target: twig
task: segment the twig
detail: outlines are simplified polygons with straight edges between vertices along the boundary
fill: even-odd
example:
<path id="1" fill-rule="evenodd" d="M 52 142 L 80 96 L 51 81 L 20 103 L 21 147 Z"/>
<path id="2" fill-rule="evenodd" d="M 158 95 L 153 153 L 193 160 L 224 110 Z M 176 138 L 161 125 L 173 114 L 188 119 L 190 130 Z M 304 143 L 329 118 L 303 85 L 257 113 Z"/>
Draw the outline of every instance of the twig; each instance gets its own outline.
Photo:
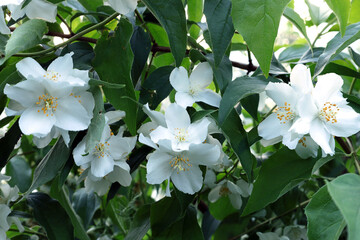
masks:
<path id="1" fill-rule="evenodd" d="M 57 14 L 57 17 L 64 23 L 68 30 L 70 34 L 74 35 L 74 34 L 71 28 L 67 23 L 65 19 L 59 14 Z"/>
<path id="2" fill-rule="evenodd" d="M 239 162 L 239 160 L 237 160 L 232 167 L 228 172 L 226 172 L 225 176 L 215 182 L 216 184 L 222 181 L 223 180 L 235 169 Z"/>
<path id="3" fill-rule="evenodd" d="M 141 15 L 136 8 L 135 11 L 136 16 L 142 24 L 142 25 L 146 30 L 148 32 L 152 43 L 155 44 L 155 40 L 151 33 L 151 32 L 147 26 L 145 21 L 143 19 Z"/>
<path id="4" fill-rule="evenodd" d="M 350 86 L 348 93 L 350 96 L 354 88 L 357 78 L 353 78 L 353 79 Z"/>

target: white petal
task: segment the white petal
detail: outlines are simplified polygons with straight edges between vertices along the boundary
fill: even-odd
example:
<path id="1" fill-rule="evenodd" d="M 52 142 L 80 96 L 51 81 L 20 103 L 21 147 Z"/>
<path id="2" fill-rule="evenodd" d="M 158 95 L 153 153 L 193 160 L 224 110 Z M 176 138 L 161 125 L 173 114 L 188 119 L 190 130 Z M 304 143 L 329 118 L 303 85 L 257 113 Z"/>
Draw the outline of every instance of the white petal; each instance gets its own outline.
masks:
<path id="1" fill-rule="evenodd" d="M 297 102 L 297 95 L 293 88 L 287 84 L 283 83 L 276 83 L 270 82 L 267 86 L 265 90 L 266 90 L 266 94 L 276 103 L 278 107 L 284 106 L 286 104 L 284 103 L 291 104 L 291 106 L 295 107 Z"/>
<path id="2" fill-rule="evenodd" d="M 144 113 L 148 115 L 151 120 L 161 126 L 166 127 L 166 123 L 164 114 L 160 113 L 161 112 L 151 110 L 149 107 L 148 103 L 144 105 L 142 109 L 143 109 Z"/>
<path id="3" fill-rule="evenodd" d="M 49 22 L 56 22 L 57 6 L 53 4 L 43 0 L 33 0 L 24 8 L 27 16 L 31 19 L 42 19 Z"/>
<path id="4" fill-rule="evenodd" d="M 311 137 L 307 135 L 302 138 L 298 144 L 295 149 L 296 152 L 301 158 L 306 159 L 310 157 L 315 158 L 317 155 L 319 146 L 318 145 Z"/>
<path id="5" fill-rule="evenodd" d="M 35 105 L 38 100 L 39 96 L 43 95 L 45 92 L 44 87 L 39 83 L 38 82 L 29 80 L 25 80 L 15 85 L 8 85 L 7 83 L 4 89 L 4 92 L 8 97 L 9 98 L 14 100 L 20 104 L 25 107 L 31 107 Z"/>
<path id="6" fill-rule="evenodd" d="M 340 91 L 343 84 L 343 81 L 341 77 L 336 74 L 332 73 L 331 73 L 320 76 L 318 76 L 316 85 L 313 92 L 313 95 L 316 102 L 319 107 L 322 107 L 323 104 L 328 101 L 330 97 Z"/>
<path id="7" fill-rule="evenodd" d="M 158 149 L 157 145 L 149 138 L 144 136 L 142 133 L 140 133 L 139 138 L 139 142 L 140 142 L 155 149 Z"/>
<path id="8" fill-rule="evenodd" d="M 73 61 L 72 56 L 74 53 L 72 52 L 67 54 L 66 54 L 63 56 L 57 58 L 48 66 L 47 70 L 49 71 L 53 71 L 58 73 L 65 77 L 66 76 L 71 74 L 73 70 Z"/>
<path id="9" fill-rule="evenodd" d="M 11 212 L 10 208 L 6 205 L 4 204 L 0 204 L 0 232 L 3 231 L 5 231 L 6 232 L 10 227 L 7 221 L 7 217 Z M 6 236 L 5 238 L 2 239 L 6 239 Z"/>
<path id="10" fill-rule="evenodd" d="M 220 151 L 219 147 L 215 145 L 207 144 L 190 144 L 188 155 L 189 160 L 192 164 L 210 166 L 215 165 L 219 163 Z"/>
<path id="11" fill-rule="evenodd" d="M 93 155 L 93 151 L 90 151 L 87 155 L 85 151 L 86 144 L 85 137 L 75 148 L 72 153 L 73 155 L 74 161 L 77 166 L 81 166 L 92 161 L 96 156 Z"/>
<path id="12" fill-rule="evenodd" d="M 208 133 L 208 127 L 210 123 L 210 122 L 207 118 L 203 118 L 203 119 L 196 122 L 192 124 L 188 127 L 188 133 L 189 137 L 188 141 L 191 143 L 199 144 L 205 141 L 207 137 Z"/>
<path id="13" fill-rule="evenodd" d="M 158 140 L 165 139 L 174 140 L 174 135 L 169 131 L 170 130 L 161 126 L 160 126 L 158 127 L 150 133 L 151 140 L 155 143 L 157 143 L 160 141 Z"/>
<path id="14" fill-rule="evenodd" d="M 125 15 L 135 10 L 137 5 L 137 0 L 108 0 L 109 3 L 112 8 L 119 13 Z"/>
<path id="15" fill-rule="evenodd" d="M 272 113 L 258 125 L 258 130 L 259 136 L 260 136 L 265 139 L 268 140 L 275 138 L 282 135 L 287 132 L 290 128 L 291 126 L 289 122 L 284 123 L 283 125 L 278 118 L 276 113 Z"/>
<path id="16" fill-rule="evenodd" d="M 8 105 L 5 109 L 5 112 L 7 116 L 21 115 L 24 110 L 25 110 L 24 106 L 17 102 L 17 101 L 9 99 Z"/>
<path id="17" fill-rule="evenodd" d="M 103 177 L 113 171 L 114 167 L 114 161 L 111 157 L 106 154 L 102 157 L 98 158 L 94 158 L 91 162 L 91 173 L 96 177 Z"/>
<path id="18" fill-rule="evenodd" d="M 236 184 L 241 190 L 242 193 L 240 194 L 244 197 L 249 197 L 251 193 L 252 189 L 252 184 L 250 184 L 247 182 L 241 179 L 237 181 Z"/>
<path id="19" fill-rule="evenodd" d="M 276 137 L 272 139 L 266 140 L 267 139 L 262 139 L 261 138 L 260 143 L 265 147 L 272 145 L 273 145 L 282 141 L 282 136 L 277 136 L 279 137 Z"/>
<path id="20" fill-rule="evenodd" d="M 115 164 L 114 170 L 105 178 L 111 182 L 117 182 L 121 184 L 123 186 L 128 186 L 130 185 L 132 180 L 131 175 L 129 172 L 129 170 L 126 170 L 116 165 Z"/>
<path id="21" fill-rule="evenodd" d="M 202 62 L 195 67 L 190 76 L 190 86 L 195 86 L 193 87 L 202 89 L 205 88 L 209 85 L 210 85 L 213 79 L 213 72 L 211 67 L 209 63 L 205 62 Z"/>
<path id="22" fill-rule="evenodd" d="M 324 123 L 326 124 L 328 131 L 329 129 L 330 134 L 341 137 L 348 137 L 360 131 L 360 114 L 356 113 L 352 108 L 348 106 L 343 106 L 345 107 L 341 107 L 336 115 L 336 122 L 328 121 Z"/>
<path id="23" fill-rule="evenodd" d="M 7 5 L 7 6 L 11 13 L 11 18 L 15 20 L 16 21 L 21 18 L 25 15 L 25 9 L 22 9 L 22 4 L 18 5 L 20 4 L 11 4 Z"/>
<path id="24" fill-rule="evenodd" d="M 330 138 L 332 137 L 325 128 L 323 124 L 320 119 L 316 118 L 311 124 L 310 133 L 311 138 L 323 149 L 326 154 L 333 154 L 334 152 L 334 148 L 331 148 L 330 145 Z"/>
<path id="25" fill-rule="evenodd" d="M 213 188 L 217 185 L 215 183 L 216 181 L 216 175 L 213 170 L 209 169 L 207 169 L 204 180 L 204 184 L 208 186 L 209 188 Z"/>
<path id="26" fill-rule="evenodd" d="M 139 133 L 141 133 L 147 136 L 149 136 L 152 131 L 156 129 L 159 125 L 156 123 L 152 121 L 153 122 L 148 122 L 141 125 L 139 129 L 136 131 Z"/>
<path id="27" fill-rule="evenodd" d="M 9 28 L 7 26 L 6 22 L 4 18 L 4 13 L 1 7 L 0 8 L 0 33 L 3 34 L 10 34 L 11 32 Z"/>
<path id="28" fill-rule="evenodd" d="M 18 62 L 16 65 L 17 70 L 26 78 L 27 78 L 30 76 L 31 76 L 36 79 L 38 78 L 42 79 L 46 72 L 45 71 L 38 62 L 37 62 L 33 59 L 29 57 L 27 57 Z"/>
<path id="29" fill-rule="evenodd" d="M 21 4 L 24 0 L 1 0 L 0 6 L 3 6 L 11 4 L 17 5 Z"/>
<path id="30" fill-rule="evenodd" d="M 299 93 L 305 94 L 307 93 L 311 93 L 313 86 L 311 79 L 310 69 L 305 66 L 306 65 L 298 64 L 293 68 L 291 73 L 290 76 L 290 83 L 293 88 Z"/>
<path id="31" fill-rule="evenodd" d="M 203 102 L 207 104 L 215 107 L 219 107 L 221 99 L 221 96 L 218 94 L 209 89 L 205 89 L 197 93 L 194 97 L 195 101 L 198 102 L 198 101 Z"/>
<path id="32" fill-rule="evenodd" d="M 50 132 L 56 121 L 55 117 L 50 115 L 48 116 L 42 112 L 38 112 L 39 108 L 33 107 L 25 110 L 20 117 L 19 124 L 20 128 L 23 133 L 27 135 L 34 134 L 47 135 L 45 134 L 51 133 Z"/>
<path id="33" fill-rule="evenodd" d="M 107 124 L 111 124 L 116 122 L 120 120 L 125 117 L 125 112 L 123 111 L 118 110 L 114 111 L 110 111 L 105 113 L 105 117 L 106 121 Z"/>
<path id="34" fill-rule="evenodd" d="M 111 184 L 110 182 L 105 179 L 102 179 L 98 181 L 94 181 L 90 179 L 92 178 L 87 177 L 85 180 L 85 187 L 88 192 L 95 192 L 100 196 L 105 195 L 107 192 Z"/>
<path id="35" fill-rule="evenodd" d="M 187 71 L 184 67 L 179 67 L 181 68 L 176 68 L 171 72 L 170 77 L 170 82 L 174 89 L 178 92 L 189 92 L 190 84 Z"/>
<path id="36" fill-rule="evenodd" d="M 159 150 L 157 150 L 151 154 L 148 160 L 148 162 L 146 166 L 147 168 L 147 173 L 146 177 L 149 184 L 159 184 L 169 178 L 173 170 L 170 164 L 170 160 L 174 157 L 170 155 Z"/>
<path id="37" fill-rule="evenodd" d="M 50 132 L 49 134 L 48 134 L 44 137 L 39 137 L 33 136 L 33 141 L 35 145 L 39 148 L 43 148 L 47 146 L 51 141 L 53 138 Z"/>
<path id="38" fill-rule="evenodd" d="M 82 106 L 86 109 L 87 113 L 87 114 L 91 119 L 93 116 L 93 112 L 95 105 L 95 101 L 93 96 L 90 92 L 84 91 L 82 92 L 80 92 L 76 93 L 77 99 L 76 97 L 77 102 L 78 100 Z M 109 122 L 108 124 L 110 124 Z"/>
<path id="39" fill-rule="evenodd" d="M 91 118 L 87 112 L 84 108 L 78 101 L 71 97 L 66 97 L 68 98 L 63 98 L 58 100 L 58 106 L 54 114 L 56 118 L 56 126 L 65 130 L 74 131 L 84 130 L 89 126 Z"/>
<path id="40" fill-rule="evenodd" d="M 297 145 L 299 140 L 299 139 L 303 136 L 291 131 L 290 131 L 283 135 L 283 139 L 282 143 L 288 147 L 290 149 L 295 149 Z"/>
<path id="41" fill-rule="evenodd" d="M 190 118 L 185 108 L 182 107 L 176 104 L 170 104 L 166 110 L 165 115 L 166 122 L 167 126 L 170 131 L 174 131 L 177 128 L 182 128 L 187 129 L 190 124 Z"/>
<path id="42" fill-rule="evenodd" d="M 109 145 L 108 148 L 111 155 L 115 160 L 118 160 L 126 158 L 131 152 L 132 150 L 135 146 L 137 137 L 127 137 L 123 138 L 114 136 L 116 137 L 111 137 L 109 141 L 108 142 Z"/>
<path id="43" fill-rule="evenodd" d="M 63 140 L 67 147 L 69 147 L 70 138 L 69 133 L 68 131 L 61 129 L 57 128 L 63 139 Z"/>
<path id="44" fill-rule="evenodd" d="M 242 199 L 240 194 L 229 194 L 229 198 L 231 203 L 235 209 L 240 209 L 242 205 Z"/>
<path id="45" fill-rule="evenodd" d="M 176 188 L 184 193 L 193 194 L 201 189 L 203 182 L 202 172 L 198 166 L 194 165 L 190 167 L 188 171 L 179 171 L 179 173 L 178 174 L 175 170 L 171 175 L 171 179 Z"/>
<path id="46" fill-rule="evenodd" d="M 192 106 L 195 102 L 195 101 L 194 97 L 187 92 L 176 92 L 175 96 L 175 100 L 177 104 L 184 108 L 189 107 L 187 106 Z"/>
<path id="47" fill-rule="evenodd" d="M 209 193 L 208 196 L 208 200 L 212 203 L 216 202 L 220 197 L 220 190 L 222 187 L 222 185 L 218 185 L 212 189 Z"/>

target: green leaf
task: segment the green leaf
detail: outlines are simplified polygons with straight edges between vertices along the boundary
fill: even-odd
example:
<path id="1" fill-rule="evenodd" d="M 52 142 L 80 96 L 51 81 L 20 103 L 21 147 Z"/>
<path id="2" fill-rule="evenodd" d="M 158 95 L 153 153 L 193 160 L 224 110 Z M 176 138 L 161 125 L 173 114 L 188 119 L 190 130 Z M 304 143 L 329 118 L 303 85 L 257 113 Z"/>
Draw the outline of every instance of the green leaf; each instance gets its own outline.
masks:
<path id="1" fill-rule="evenodd" d="M 151 0 L 144 0 L 141 2 L 145 3 L 145 4 L 158 20 L 165 30 L 166 30 L 170 44 L 171 51 L 175 59 L 176 65 L 178 67 L 180 66 L 185 53 L 187 42 L 187 33 L 185 13 L 184 7 L 181 0 L 169 0 L 165 1 Z"/>
<path id="2" fill-rule="evenodd" d="M 360 197 L 360 176 L 355 174 L 350 173 L 338 177 L 334 180 L 326 184 L 330 195 L 343 216 L 347 224 L 348 232 L 348 240 L 356 240 L 360 235 L 360 202 L 358 201 Z"/>
<path id="3" fill-rule="evenodd" d="M 77 0 L 89 11 L 91 11 L 96 12 L 96 11 L 98 7 L 103 5 L 103 0 Z"/>
<path id="4" fill-rule="evenodd" d="M 204 5 L 204 13 L 206 17 L 207 21 L 208 29 L 210 34 L 211 42 L 215 63 L 215 67 L 218 67 L 221 62 L 226 51 L 231 41 L 232 37 L 234 33 L 234 28 L 231 16 L 231 0 L 205 0 Z"/>
<path id="5" fill-rule="evenodd" d="M 72 204 L 73 208 L 84 224 L 84 228 L 87 229 L 89 226 L 95 213 L 100 207 L 100 200 L 98 196 L 93 192 L 88 192 L 85 188 L 81 188 L 74 193 L 72 197 Z"/>
<path id="6" fill-rule="evenodd" d="M 331 73 L 335 73 L 339 75 L 347 76 L 351 77 L 360 78 L 360 73 L 352 69 L 342 65 L 331 62 L 330 63 L 326 65 L 326 66 L 322 72 L 322 74 Z"/>
<path id="7" fill-rule="evenodd" d="M 125 238 L 125 240 L 142 240 L 143 238 L 149 230 L 150 228 L 150 205 L 144 205 L 137 211 L 131 223 L 129 231 Z"/>
<path id="8" fill-rule="evenodd" d="M 340 26 L 340 31 L 342 36 L 344 36 L 350 13 L 350 11 L 351 5 L 350 0 L 325 0 L 328 5 L 333 11 L 337 18 Z"/>
<path id="9" fill-rule="evenodd" d="M 188 19 L 190 21 L 197 22 L 201 22 L 201 19 L 203 15 L 203 0 L 188 0 L 187 3 L 188 9 L 187 7 Z M 200 28 L 194 25 L 192 25 L 189 30 L 190 36 L 195 39 L 197 39 L 199 35 L 200 29 Z"/>
<path id="10" fill-rule="evenodd" d="M 244 38 L 249 48 L 253 53 L 258 61 L 262 70 L 266 77 L 268 77 L 275 39 L 277 35 L 280 19 L 286 6 L 290 0 L 272 0 L 274 1 L 262 0 L 251 1 L 245 0 L 238 0 L 233 2 L 232 16 L 234 22 L 235 28 Z"/>
<path id="11" fill-rule="evenodd" d="M 125 84 L 112 83 L 100 80 L 94 79 L 90 79 L 89 81 L 89 85 L 92 86 L 101 86 L 105 88 L 114 89 L 120 89 L 125 87 Z"/>
<path id="12" fill-rule="evenodd" d="M 42 37 L 47 31 L 47 26 L 45 21 L 37 19 L 31 19 L 23 24 L 16 28 L 7 42 L 5 49 L 5 57 L 0 60 L 0 65 L 4 63 L 8 58 L 15 54 L 19 52 L 24 51 L 41 43 Z"/>
<path id="13" fill-rule="evenodd" d="M 305 213 L 307 217 L 308 221 L 307 228 L 308 226 L 308 234 L 309 240 L 327 239 L 328 240 L 337 240 L 342 232 L 345 226 L 345 222 L 339 210 L 331 198 L 329 194 L 326 186 L 324 186 L 314 194 L 309 204 L 305 209 Z"/>
<path id="14" fill-rule="evenodd" d="M 355 41 L 360 38 L 360 22 L 348 26 L 346 29 L 345 36 L 344 34 L 343 38 L 339 32 L 333 39 L 329 41 L 324 51 L 320 56 L 316 65 L 314 73 L 314 77 L 320 74 L 328 63 L 338 54 L 344 49 L 348 46 Z"/>
<path id="15" fill-rule="evenodd" d="M 6 168 L 6 175 L 11 176 L 11 180 L 8 182 L 10 186 L 14 187 L 16 184 L 21 192 L 24 192 L 30 187 L 32 178 L 32 171 L 29 164 L 24 158 L 19 156 L 15 156 L 7 163 Z"/>
<path id="16" fill-rule="evenodd" d="M 355 23 L 360 21 L 360 14 L 359 16 L 360 8 L 360 0 L 352 0 L 351 7 L 350 15 L 349 19 L 349 23 Z"/>
<path id="17" fill-rule="evenodd" d="M 309 0 L 305 0 L 305 2 L 307 5 L 309 9 L 309 11 L 311 18 L 312 22 L 317 26 L 322 23 L 326 21 L 330 14 L 327 10 L 326 12 L 327 9 L 323 9 L 320 7 L 311 3 Z"/>
<path id="18" fill-rule="evenodd" d="M 134 61 L 132 67 L 131 73 L 134 85 L 136 85 L 137 82 L 143 70 L 151 50 L 151 40 L 149 34 L 150 33 L 145 32 L 141 27 L 137 26 L 134 29 L 133 35 L 132 35 L 130 43 L 131 43 L 131 48 L 134 54 Z"/>
<path id="19" fill-rule="evenodd" d="M 285 49 L 280 54 L 278 60 L 281 62 L 297 62 L 304 54 L 310 48 L 306 45 L 293 45 Z"/>
<path id="20" fill-rule="evenodd" d="M 275 201 L 284 194 L 303 180 L 310 178 L 312 171 L 317 159 L 301 159 L 295 152 L 284 147 L 263 162 L 258 176 L 254 184 L 254 187 L 251 195 L 244 210 L 243 215 L 247 215 L 263 208 L 269 204 Z"/>
<path id="21" fill-rule="evenodd" d="M 213 215 L 216 219 L 220 220 L 222 220 L 226 217 L 233 213 L 239 211 L 233 207 L 228 196 L 223 196 L 225 197 L 220 197 L 216 202 L 212 203 L 209 204 L 209 210 L 212 216 Z"/>
<path id="22" fill-rule="evenodd" d="M 311 45 L 311 44 L 310 40 L 307 35 L 305 24 L 303 19 L 292 9 L 288 7 L 286 7 L 284 12 L 283 15 L 296 26 L 301 33 L 302 33 L 309 45 L 310 47 Z"/>
<path id="23" fill-rule="evenodd" d="M 113 89 L 105 88 L 104 91 L 111 104 L 117 109 L 125 111 L 126 115 L 124 120 L 132 135 L 136 135 L 136 119 L 137 111 L 136 98 L 133 83 L 131 79 L 131 71 L 133 59 L 133 54 L 130 45 L 130 39 L 132 35 L 132 26 L 128 21 L 121 17 L 121 19 L 113 37 L 107 38 L 105 33 L 98 41 L 95 51 L 94 67 L 99 75 L 101 80 L 107 82 L 114 84 L 125 84 L 125 87 L 121 89 Z M 134 101 L 125 98 L 121 98 L 122 96 L 126 96 L 134 100 Z"/>
<path id="24" fill-rule="evenodd" d="M 95 56 L 93 49 L 93 48 L 89 43 L 85 42 L 76 42 L 66 46 L 61 52 L 60 56 L 62 56 L 68 53 L 73 52 L 74 54 L 72 57 L 74 65 L 74 68 L 82 70 L 90 70 L 92 67 L 92 61 Z"/>
<path id="25" fill-rule="evenodd" d="M 33 208 L 35 220 L 42 226 L 46 229 L 47 237 L 51 240 L 62 240 L 67 239 L 69 240 L 74 239 L 74 229 L 72 225 L 69 217 L 59 202 L 51 198 L 45 193 L 38 192 L 36 193 L 32 193 L 27 196 L 27 201 L 29 205 Z"/>
<path id="26" fill-rule="evenodd" d="M 10 155 L 18 141 L 21 136 L 21 131 L 19 127 L 18 121 L 18 119 L 6 133 L 5 136 L 0 139 L 0 169 L 1 169 L 5 166 Z"/>
<path id="27" fill-rule="evenodd" d="M 348 47 L 349 52 L 352 59 L 359 68 L 360 66 L 360 54 L 359 54 L 356 52 L 350 47 Z"/>
<path id="28" fill-rule="evenodd" d="M 230 83 L 225 92 L 220 103 L 219 112 L 219 124 L 224 126 L 225 121 L 236 104 L 242 99 L 253 94 L 263 92 L 268 83 L 264 76 L 253 77 L 243 76 L 236 79 Z"/>
<path id="29" fill-rule="evenodd" d="M 9 65 L 3 68 L 1 72 L 0 73 L 0 97 L 3 97 L 4 95 L 3 91 L 6 84 L 15 84 L 19 82 L 22 78 L 17 71 L 15 63 L 14 65 Z"/>

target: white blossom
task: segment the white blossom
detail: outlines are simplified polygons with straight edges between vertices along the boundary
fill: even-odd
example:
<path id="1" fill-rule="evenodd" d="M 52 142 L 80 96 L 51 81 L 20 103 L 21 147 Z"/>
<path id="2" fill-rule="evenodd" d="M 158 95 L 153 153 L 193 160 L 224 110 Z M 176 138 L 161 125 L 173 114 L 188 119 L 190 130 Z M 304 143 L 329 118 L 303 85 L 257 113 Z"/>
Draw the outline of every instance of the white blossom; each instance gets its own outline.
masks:
<path id="1" fill-rule="evenodd" d="M 137 5 L 137 0 L 107 0 L 107 1 L 112 8 L 117 12 L 121 14 L 125 15 L 135 10 Z"/>

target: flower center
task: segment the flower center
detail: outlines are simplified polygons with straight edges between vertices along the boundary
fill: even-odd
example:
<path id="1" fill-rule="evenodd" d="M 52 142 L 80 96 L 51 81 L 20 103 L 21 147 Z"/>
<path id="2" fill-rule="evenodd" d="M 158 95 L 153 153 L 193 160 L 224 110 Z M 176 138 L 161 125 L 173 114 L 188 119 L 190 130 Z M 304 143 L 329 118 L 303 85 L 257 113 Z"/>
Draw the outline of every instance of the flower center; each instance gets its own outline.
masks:
<path id="1" fill-rule="evenodd" d="M 59 73 L 52 70 L 49 70 L 42 76 L 50 80 L 57 82 L 61 76 Z"/>
<path id="2" fill-rule="evenodd" d="M 227 196 L 230 192 L 229 188 L 225 186 L 223 186 L 220 188 L 219 195 L 222 196 Z"/>
<path id="3" fill-rule="evenodd" d="M 306 148 L 307 147 L 306 142 L 306 137 L 302 137 L 298 142 L 299 143 L 304 147 Z"/>
<path id="4" fill-rule="evenodd" d="M 37 103 L 36 101 L 36 105 L 38 105 L 42 106 L 41 111 L 39 108 L 38 113 L 42 112 L 48 116 L 49 116 L 49 112 L 53 117 L 53 114 L 56 110 L 58 105 L 57 100 L 59 98 L 51 96 L 47 93 L 40 96 L 39 97 Z"/>
<path id="5" fill-rule="evenodd" d="M 295 117 L 295 113 L 292 111 L 291 106 L 291 105 L 286 102 L 285 102 L 284 106 L 275 108 L 275 112 L 277 113 L 277 117 L 279 120 L 281 124 L 285 124 L 287 122 L 291 120 Z"/>
<path id="6" fill-rule="evenodd" d="M 319 115 L 320 119 L 325 122 L 336 123 L 337 123 L 337 121 L 336 116 L 339 110 L 339 109 L 336 104 L 331 104 L 330 102 L 326 102 L 325 104 L 324 102 L 323 108 L 320 110 Z"/>
<path id="7" fill-rule="evenodd" d="M 182 128 L 175 128 L 175 139 L 179 142 L 183 142 L 187 141 L 188 135 L 188 131 L 186 129 Z"/>
<path id="8" fill-rule="evenodd" d="M 106 151 L 109 145 L 108 141 L 107 143 L 106 141 L 104 145 L 104 143 L 98 143 L 95 147 L 93 154 L 97 156 L 98 158 L 102 158 L 106 155 L 109 156 L 109 155 Z"/>
<path id="9" fill-rule="evenodd" d="M 178 174 L 179 174 L 180 171 L 189 171 L 189 167 L 192 167 L 192 164 L 189 163 L 189 158 L 188 158 L 183 155 L 179 155 L 172 158 L 169 163 L 173 169 L 176 169 Z"/>

